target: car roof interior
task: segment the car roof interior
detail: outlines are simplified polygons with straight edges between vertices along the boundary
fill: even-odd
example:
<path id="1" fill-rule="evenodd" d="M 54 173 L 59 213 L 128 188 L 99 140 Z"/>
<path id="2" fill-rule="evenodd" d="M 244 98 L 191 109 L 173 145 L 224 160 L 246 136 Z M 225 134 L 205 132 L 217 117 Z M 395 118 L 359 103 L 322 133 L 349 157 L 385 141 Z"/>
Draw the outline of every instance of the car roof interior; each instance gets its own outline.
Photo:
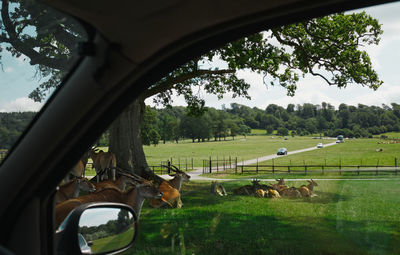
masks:
<path id="1" fill-rule="evenodd" d="M 61 11 L 76 17 L 88 26 L 91 33 L 91 43 L 95 53 L 83 56 L 72 71 L 65 79 L 62 86 L 52 96 L 10 152 L 0 167 L 0 200 L 2 204 L 0 211 L 1 218 L 0 243 L 17 254 L 54 254 L 53 238 L 54 228 L 51 222 L 53 215 L 52 196 L 57 185 L 70 168 L 128 104 L 143 90 L 180 65 L 191 59 L 228 42 L 271 27 L 340 11 L 369 6 L 393 1 L 352 1 L 338 0 L 316 1 L 293 0 L 265 1 L 192 1 L 96 1 L 44 0 L 45 3 Z M 98 33 L 90 29 L 93 26 Z"/>

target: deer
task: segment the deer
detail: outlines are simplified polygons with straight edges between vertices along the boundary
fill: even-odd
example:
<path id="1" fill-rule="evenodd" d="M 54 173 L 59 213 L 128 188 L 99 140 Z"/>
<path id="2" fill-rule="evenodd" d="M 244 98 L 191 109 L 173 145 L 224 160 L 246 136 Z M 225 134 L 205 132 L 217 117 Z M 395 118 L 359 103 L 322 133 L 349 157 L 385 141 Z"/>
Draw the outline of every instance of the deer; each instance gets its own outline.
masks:
<path id="1" fill-rule="evenodd" d="M 115 187 L 121 190 L 122 191 L 124 191 L 127 185 L 133 177 L 132 175 L 119 171 L 118 172 L 119 176 L 120 175 L 115 181 L 111 180 L 107 180 L 100 182 L 96 184 L 96 190 L 98 191 L 111 187 Z"/>
<path id="2" fill-rule="evenodd" d="M 96 179 L 97 183 L 102 180 L 103 180 L 105 174 L 108 174 L 108 179 L 110 179 L 115 180 L 116 158 L 115 154 L 111 152 L 105 152 L 95 147 L 94 147 L 90 149 L 89 154 L 93 161 L 93 167 L 95 168 L 96 174 Z M 111 172 L 108 171 L 111 170 Z"/>
<path id="3" fill-rule="evenodd" d="M 211 193 L 216 194 L 218 194 L 220 196 L 226 196 L 227 194 L 226 190 L 225 189 L 222 185 L 223 184 L 218 184 L 217 181 L 212 181 L 211 184 Z"/>
<path id="4" fill-rule="evenodd" d="M 261 185 L 259 184 L 260 180 L 254 179 L 253 178 L 252 183 L 254 185 L 247 185 L 234 189 L 233 193 L 236 195 L 251 195 L 255 193 L 258 189 L 262 189 Z"/>
<path id="5" fill-rule="evenodd" d="M 279 192 L 282 197 L 285 197 L 298 198 L 302 196 L 300 192 L 297 188 L 293 187 L 289 187 L 291 188 L 283 189 L 283 190 Z"/>
<path id="6" fill-rule="evenodd" d="M 81 158 L 71 169 L 67 175 L 64 179 L 65 184 L 66 183 L 70 181 L 71 175 L 74 179 L 74 177 L 82 177 L 84 174 L 86 166 L 88 160 L 89 154 L 87 151 Z"/>
<path id="7" fill-rule="evenodd" d="M 58 204 L 71 198 L 75 198 L 79 196 L 80 190 L 91 192 L 95 192 L 96 188 L 88 179 L 84 178 L 76 178 L 59 187 L 56 193 L 55 198 L 55 203 Z"/>
<path id="8" fill-rule="evenodd" d="M 296 189 L 301 193 L 302 198 L 303 197 L 312 197 L 317 195 L 313 194 L 313 190 L 314 186 L 318 186 L 318 184 L 314 181 L 311 178 L 311 181 L 307 181 L 310 183 L 306 186 L 307 185 L 303 185 L 300 187 Z"/>
<path id="9" fill-rule="evenodd" d="M 149 181 L 137 175 L 132 174 L 133 178 L 130 183 L 134 186 L 132 189 L 126 191 L 122 191 L 118 188 L 114 187 L 109 187 L 94 193 L 84 196 L 68 200 L 56 205 L 56 225 L 59 226 L 69 213 L 78 206 L 84 204 L 92 202 L 114 202 L 127 204 L 133 208 L 139 219 L 140 212 L 145 199 L 156 198 L 161 198 L 163 194 L 154 185 L 152 181 Z"/>
<path id="10" fill-rule="evenodd" d="M 180 170 L 176 167 L 172 165 L 168 166 L 163 166 L 168 169 L 169 174 L 172 170 L 175 174 L 169 176 L 174 176 L 173 180 L 166 181 L 162 181 L 159 186 L 159 190 L 163 193 L 163 197 L 159 199 L 150 199 L 150 205 L 155 208 L 159 208 L 168 205 L 177 208 L 181 208 L 183 204 L 180 198 L 180 190 L 183 182 L 188 182 L 190 179 L 190 175 Z"/>

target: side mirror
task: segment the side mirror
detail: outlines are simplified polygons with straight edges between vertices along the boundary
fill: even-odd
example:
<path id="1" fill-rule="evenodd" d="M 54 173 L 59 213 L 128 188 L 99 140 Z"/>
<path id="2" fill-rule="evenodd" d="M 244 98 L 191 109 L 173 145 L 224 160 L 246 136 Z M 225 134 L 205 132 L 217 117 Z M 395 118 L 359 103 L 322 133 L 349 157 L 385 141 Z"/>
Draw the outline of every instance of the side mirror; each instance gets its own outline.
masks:
<path id="1" fill-rule="evenodd" d="M 131 247 L 137 235 L 137 216 L 131 207 L 124 204 L 114 203 L 89 203 L 76 208 L 69 214 L 56 232 L 57 248 L 57 254 L 115 254 L 123 251 Z"/>

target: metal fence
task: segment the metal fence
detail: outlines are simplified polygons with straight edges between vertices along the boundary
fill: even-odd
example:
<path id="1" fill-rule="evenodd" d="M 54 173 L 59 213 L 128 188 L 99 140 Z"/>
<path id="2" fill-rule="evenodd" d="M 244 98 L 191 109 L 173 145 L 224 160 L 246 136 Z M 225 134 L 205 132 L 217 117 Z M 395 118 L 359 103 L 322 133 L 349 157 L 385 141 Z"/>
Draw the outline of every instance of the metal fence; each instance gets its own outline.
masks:
<path id="1" fill-rule="evenodd" d="M 280 173 L 295 174 L 306 174 L 317 173 L 321 174 L 334 172 L 340 174 L 348 172 L 357 174 L 371 172 L 377 174 L 385 172 L 391 172 L 397 175 L 400 169 L 397 163 L 397 158 L 394 158 L 394 165 L 380 165 L 378 159 L 376 164 L 343 165 L 340 160 L 338 165 L 330 164 L 306 164 L 303 160 L 303 164 L 298 164 L 294 165 L 290 163 L 289 165 L 278 165 L 274 164 L 274 160 L 272 160 L 272 164 L 261 164 L 257 163 L 252 165 L 244 165 L 244 163 L 238 163 L 236 156 L 233 161 L 230 157 L 229 161 L 225 159 L 219 159 L 215 160 L 210 157 L 208 160 L 203 160 L 203 173 L 216 173 L 229 170 L 232 173 L 267 173 L 276 174 Z"/>

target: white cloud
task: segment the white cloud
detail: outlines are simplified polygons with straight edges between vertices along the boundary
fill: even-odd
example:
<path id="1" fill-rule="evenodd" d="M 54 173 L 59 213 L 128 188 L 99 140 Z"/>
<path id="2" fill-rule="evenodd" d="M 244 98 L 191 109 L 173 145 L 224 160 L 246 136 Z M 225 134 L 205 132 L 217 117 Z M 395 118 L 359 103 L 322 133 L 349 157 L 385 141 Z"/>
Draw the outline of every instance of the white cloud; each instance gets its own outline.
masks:
<path id="1" fill-rule="evenodd" d="M 23 98 L 18 98 L 13 101 L 9 102 L 1 103 L 0 106 L 0 112 L 15 112 L 34 111 L 39 111 L 40 109 L 43 105 L 42 103 L 35 102 L 31 99 L 26 97 L 21 97 Z"/>
<path id="2" fill-rule="evenodd" d="M 4 72 L 7 73 L 9 73 L 14 71 L 14 69 L 10 67 L 6 67 L 8 68 L 5 68 Z"/>

